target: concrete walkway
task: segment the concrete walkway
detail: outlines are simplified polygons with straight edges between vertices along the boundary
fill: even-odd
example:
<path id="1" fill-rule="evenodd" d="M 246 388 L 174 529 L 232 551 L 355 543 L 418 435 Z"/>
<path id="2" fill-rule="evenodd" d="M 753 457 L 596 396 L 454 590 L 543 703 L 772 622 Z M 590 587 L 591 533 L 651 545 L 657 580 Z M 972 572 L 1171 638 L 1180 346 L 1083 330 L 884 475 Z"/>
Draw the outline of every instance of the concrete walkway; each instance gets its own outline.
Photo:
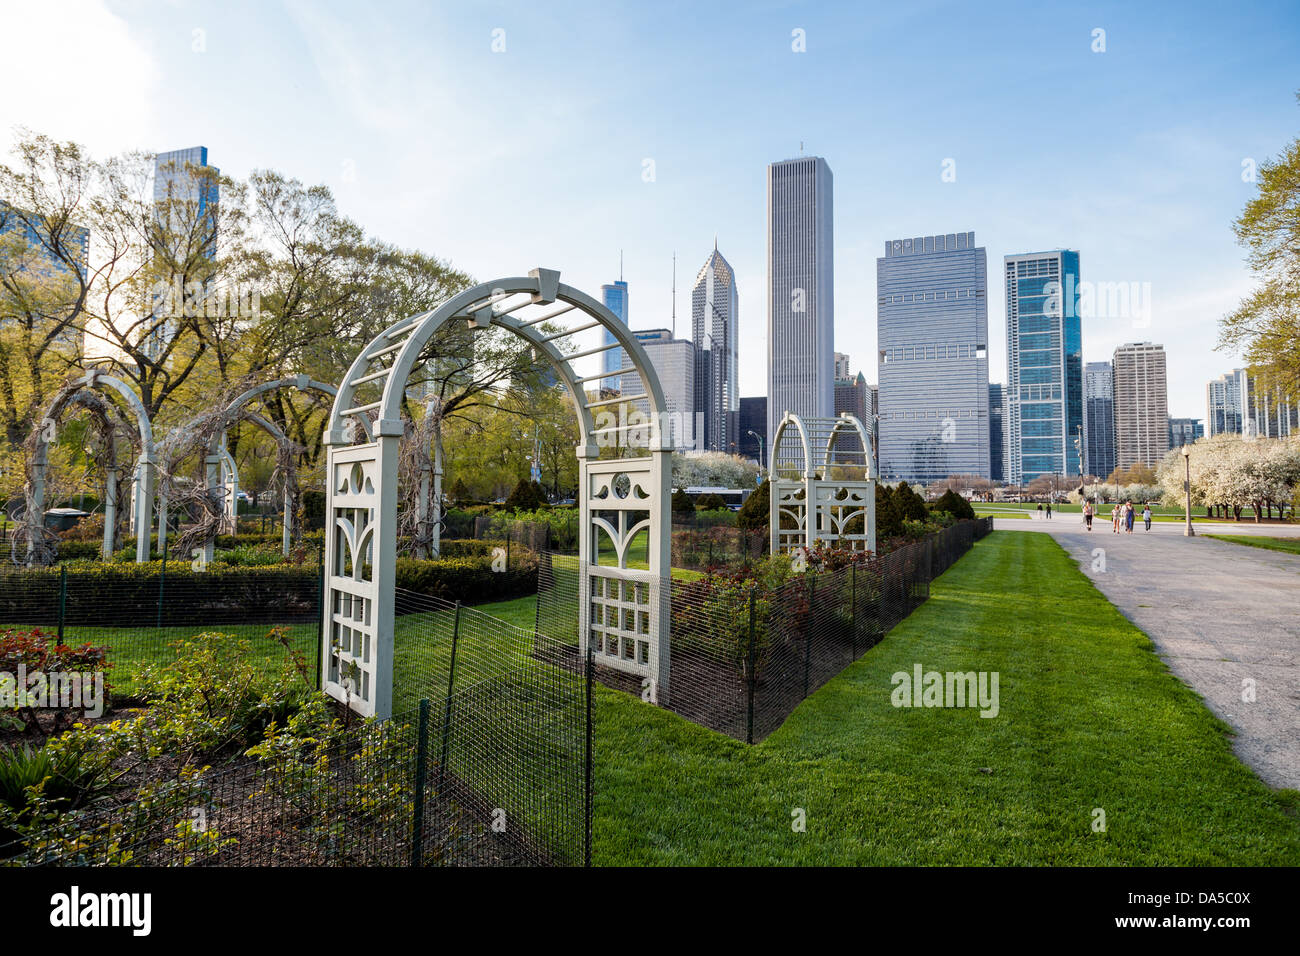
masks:
<path id="1" fill-rule="evenodd" d="M 1300 788 L 1300 556 L 1210 539 L 1205 534 L 1262 534 L 1281 537 L 1300 536 L 1300 526 L 1254 526 L 1250 524 L 1196 522 L 1197 537 L 1184 538 L 1182 524 L 1153 523 L 1152 532 L 1144 532 L 1139 518 L 1133 535 L 1112 533 L 1109 521 L 1095 521 L 1091 534 L 1084 530 L 1081 515 L 1060 514 L 1051 520 L 995 519 L 996 529 L 1052 533 L 1102 593 L 1132 622 L 1149 636 L 1172 671 L 1202 696 L 1212 711 L 1235 729 L 1234 752 L 1271 787 Z M 1254 681 L 1254 701 L 1243 701 L 1245 681 Z"/>

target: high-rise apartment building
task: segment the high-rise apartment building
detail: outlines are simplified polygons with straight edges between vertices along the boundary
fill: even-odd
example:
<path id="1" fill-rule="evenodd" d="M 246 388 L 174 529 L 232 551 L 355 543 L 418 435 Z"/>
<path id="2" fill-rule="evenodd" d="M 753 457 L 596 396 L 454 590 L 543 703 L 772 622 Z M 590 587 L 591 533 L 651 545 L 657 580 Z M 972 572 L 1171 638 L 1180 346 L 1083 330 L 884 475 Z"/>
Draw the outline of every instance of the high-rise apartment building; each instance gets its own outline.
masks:
<path id="1" fill-rule="evenodd" d="M 208 150 L 204 145 L 156 154 L 153 181 L 154 215 L 160 226 L 166 248 L 155 247 L 157 254 L 165 256 L 179 267 L 197 261 L 194 255 L 211 260 L 216 260 L 218 236 L 219 168 L 209 165 Z M 153 321 L 144 328 L 143 349 L 150 357 L 155 359 L 163 353 L 179 328 L 179 318 L 173 311 L 184 308 L 184 304 L 173 290 L 183 282 L 186 287 L 205 278 L 192 275 L 167 277 L 160 275 L 153 296 Z"/>
<path id="2" fill-rule="evenodd" d="M 768 436 L 774 435 L 777 425 L 788 410 L 806 417 L 831 417 L 834 408 L 833 379 L 834 300 L 833 295 L 833 176 L 824 158 L 802 157 L 770 164 L 767 171 L 767 258 Z"/>
<path id="3" fill-rule="evenodd" d="M 628 284 L 620 278 L 611 284 L 606 284 L 601 287 L 603 304 L 614 314 L 624 327 L 628 327 Z M 617 373 L 625 364 L 624 349 L 614 348 L 603 353 L 603 373 Z M 608 375 L 600 381 L 602 389 L 617 391 L 622 389 L 621 375 Z M 603 345 L 613 345 L 616 341 L 614 334 L 606 329 L 603 333 Z"/>
<path id="4" fill-rule="evenodd" d="M 1180 448 L 1185 445 L 1193 444 L 1197 440 L 1205 436 L 1202 420 L 1193 418 L 1172 418 L 1168 419 L 1169 443 L 1169 448 Z"/>
<path id="5" fill-rule="evenodd" d="M 4 258 L 0 271 L 16 291 L 25 287 L 27 282 L 43 285 L 47 294 L 60 287 L 62 300 L 70 303 L 75 301 L 87 276 L 89 233 L 86 228 L 70 224 L 62 225 L 49 223 L 41 216 L 0 202 L 0 257 Z M 67 355 L 82 351 L 84 330 L 70 323 L 57 332 L 55 341 Z M 47 325 L 44 330 L 33 330 L 42 336 L 51 328 Z"/>
<path id="6" fill-rule="evenodd" d="M 1104 481 L 1115 469 L 1115 445 L 1113 371 L 1111 362 L 1088 362 L 1085 366 L 1084 392 L 1085 396 L 1084 416 L 1085 428 L 1085 473 L 1096 476 Z"/>
<path id="7" fill-rule="evenodd" d="M 992 481 L 999 482 L 1005 481 L 1006 468 L 1005 455 L 1006 421 L 1005 404 L 1006 386 L 1000 383 L 989 383 L 989 431 L 990 465 L 989 477 Z"/>
<path id="8" fill-rule="evenodd" d="M 668 421 L 659 423 L 676 450 L 691 450 L 698 448 L 699 415 L 694 404 L 695 347 L 691 342 L 674 338 L 667 328 L 634 332 L 659 380 L 664 395 Z M 645 391 L 640 377 L 623 351 L 624 357 L 621 376 L 623 393 L 629 396 L 641 394 Z M 629 403 L 644 415 L 649 415 L 649 400 L 641 399 Z"/>
<path id="9" fill-rule="evenodd" d="M 1207 383 L 1207 429 L 1210 436 L 1224 433 L 1241 434 L 1252 437 L 1287 437 L 1300 434 L 1300 404 L 1283 393 L 1281 389 L 1265 387 L 1258 377 L 1246 369 L 1236 369 Z"/>
<path id="10" fill-rule="evenodd" d="M 696 376 L 696 413 L 702 413 L 704 429 L 699 448 L 735 453 L 738 447 L 739 409 L 738 374 L 738 298 L 734 270 L 719 252 L 716 245 L 700 270 L 692 288 L 692 339 L 695 349 L 697 368 L 704 368 L 704 374 Z"/>
<path id="11" fill-rule="evenodd" d="M 903 479 L 913 483 L 929 483 L 954 474 L 990 475 L 987 289 L 986 249 L 976 246 L 973 232 L 892 240 L 885 244 L 885 256 L 877 259 L 879 424 L 878 447 L 880 473 L 886 480 Z"/>
<path id="12" fill-rule="evenodd" d="M 1125 471 L 1138 462 L 1155 468 L 1169 450 L 1166 358 L 1163 346 L 1145 342 L 1124 344 L 1115 349 L 1113 358 L 1116 467 Z"/>
<path id="13" fill-rule="evenodd" d="M 1007 256 L 1003 259 L 1006 296 L 1008 353 L 1008 481 L 1014 485 L 1025 484 L 1040 476 L 1077 474 L 1082 468 L 1075 442 L 1083 431 L 1083 372 L 1079 299 L 1079 254 L 1072 250 L 1056 250 Z"/>

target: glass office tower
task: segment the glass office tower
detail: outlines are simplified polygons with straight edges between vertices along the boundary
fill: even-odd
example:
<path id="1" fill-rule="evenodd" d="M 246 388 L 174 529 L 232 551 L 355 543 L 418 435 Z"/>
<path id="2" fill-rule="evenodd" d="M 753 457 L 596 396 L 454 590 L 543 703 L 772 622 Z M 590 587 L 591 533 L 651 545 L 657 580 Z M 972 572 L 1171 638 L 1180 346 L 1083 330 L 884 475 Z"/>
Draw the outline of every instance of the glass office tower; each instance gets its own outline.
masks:
<path id="1" fill-rule="evenodd" d="M 620 279 L 611 284 L 601 286 L 603 304 L 617 317 L 624 327 L 628 327 L 628 284 Z M 615 372 L 624 367 L 624 349 L 616 348 L 603 353 L 603 373 Z M 600 384 L 601 389 L 620 390 L 621 382 L 619 375 L 601 379 Z M 611 331 L 604 330 L 602 345 L 611 345 L 616 341 Z"/>
<path id="2" fill-rule="evenodd" d="M 1074 439 L 1081 437 L 1084 423 L 1083 371 L 1079 306 L 1079 254 L 1071 249 L 1005 256 L 1008 357 L 1009 483 L 1018 486 L 1045 475 L 1078 475 L 1082 464 Z"/>
<path id="3" fill-rule="evenodd" d="M 886 243 L 884 257 L 877 259 L 878 327 L 879 470 L 884 479 L 927 484 L 958 473 L 990 477 L 990 425 L 987 338 L 986 249 L 976 246 L 973 232 L 892 240 Z"/>

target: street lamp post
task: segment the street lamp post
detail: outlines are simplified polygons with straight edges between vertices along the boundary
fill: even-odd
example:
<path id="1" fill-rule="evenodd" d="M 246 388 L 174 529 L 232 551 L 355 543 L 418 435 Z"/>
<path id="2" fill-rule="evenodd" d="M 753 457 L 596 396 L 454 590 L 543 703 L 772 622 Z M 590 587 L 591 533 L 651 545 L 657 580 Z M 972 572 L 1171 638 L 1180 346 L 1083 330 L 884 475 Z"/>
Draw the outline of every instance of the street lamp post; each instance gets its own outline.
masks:
<path id="1" fill-rule="evenodd" d="M 1190 456 L 1191 450 L 1189 445 L 1185 444 L 1181 447 L 1185 463 L 1185 528 L 1184 535 L 1188 537 L 1196 536 L 1191 522 L 1190 473 Z"/>
<path id="2" fill-rule="evenodd" d="M 764 441 L 763 437 L 751 429 L 747 433 L 758 441 L 760 454 L 759 459 L 760 469 L 764 468 L 765 464 L 764 453 Z"/>

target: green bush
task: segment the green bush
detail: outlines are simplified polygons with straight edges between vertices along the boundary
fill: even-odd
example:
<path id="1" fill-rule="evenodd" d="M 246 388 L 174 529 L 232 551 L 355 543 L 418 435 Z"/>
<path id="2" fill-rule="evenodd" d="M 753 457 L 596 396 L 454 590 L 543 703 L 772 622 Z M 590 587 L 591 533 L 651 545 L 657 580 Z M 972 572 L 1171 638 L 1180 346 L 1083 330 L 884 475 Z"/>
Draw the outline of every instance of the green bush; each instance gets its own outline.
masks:
<path id="1" fill-rule="evenodd" d="M 768 529 L 770 520 L 770 481 L 765 479 L 749 496 L 742 505 L 737 517 L 737 526 L 742 529 L 749 530 Z"/>
<path id="2" fill-rule="evenodd" d="M 891 487 L 878 482 L 876 486 L 876 535 L 878 546 L 889 538 L 901 536 L 903 532 L 902 518 L 894 491 Z"/>
<path id="3" fill-rule="evenodd" d="M 674 491 L 671 500 L 672 512 L 679 514 L 693 514 L 696 510 L 696 506 L 690 495 L 685 492 L 686 491 L 680 488 Z"/>
<path id="4" fill-rule="evenodd" d="M 535 511 L 550 504 L 540 483 L 536 481 L 521 480 L 516 486 L 504 504 L 505 511 Z"/>
<path id="5" fill-rule="evenodd" d="M 468 604 L 473 604 L 518 597 L 536 592 L 538 567 L 537 553 L 516 547 L 511 550 L 508 569 L 497 570 L 504 555 L 494 555 L 490 552 L 483 556 L 449 557 L 427 561 L 402 558 L 398 560 L 396 570 L 397 587 L 451 601 L 458 600 Z"/>
<path id="6" fill-rule="evenodd" d="M 904 520 L 925 521 L 928 515 L 928 511 L 924 499 L 910 487 L 907 482 L 903 481 L 893 491 L 895 504 L 900 516 Z"/>
<path id="7" fill-rule="evenodd" d="M 963 496 L 956 493 L 950 488 L 930 507 L 931 512 L 945 512 L 957 519 L 975 519 L 975 513 L 969 501 Z"/>
<path id="8" fill-rule="evenodd" d="M 715 493 L 709 493 L 699 497 L 695 503 L 697 511 L 706 511 L 727 510 L 727 505 L 724 499 L 719 495 Z"/>

